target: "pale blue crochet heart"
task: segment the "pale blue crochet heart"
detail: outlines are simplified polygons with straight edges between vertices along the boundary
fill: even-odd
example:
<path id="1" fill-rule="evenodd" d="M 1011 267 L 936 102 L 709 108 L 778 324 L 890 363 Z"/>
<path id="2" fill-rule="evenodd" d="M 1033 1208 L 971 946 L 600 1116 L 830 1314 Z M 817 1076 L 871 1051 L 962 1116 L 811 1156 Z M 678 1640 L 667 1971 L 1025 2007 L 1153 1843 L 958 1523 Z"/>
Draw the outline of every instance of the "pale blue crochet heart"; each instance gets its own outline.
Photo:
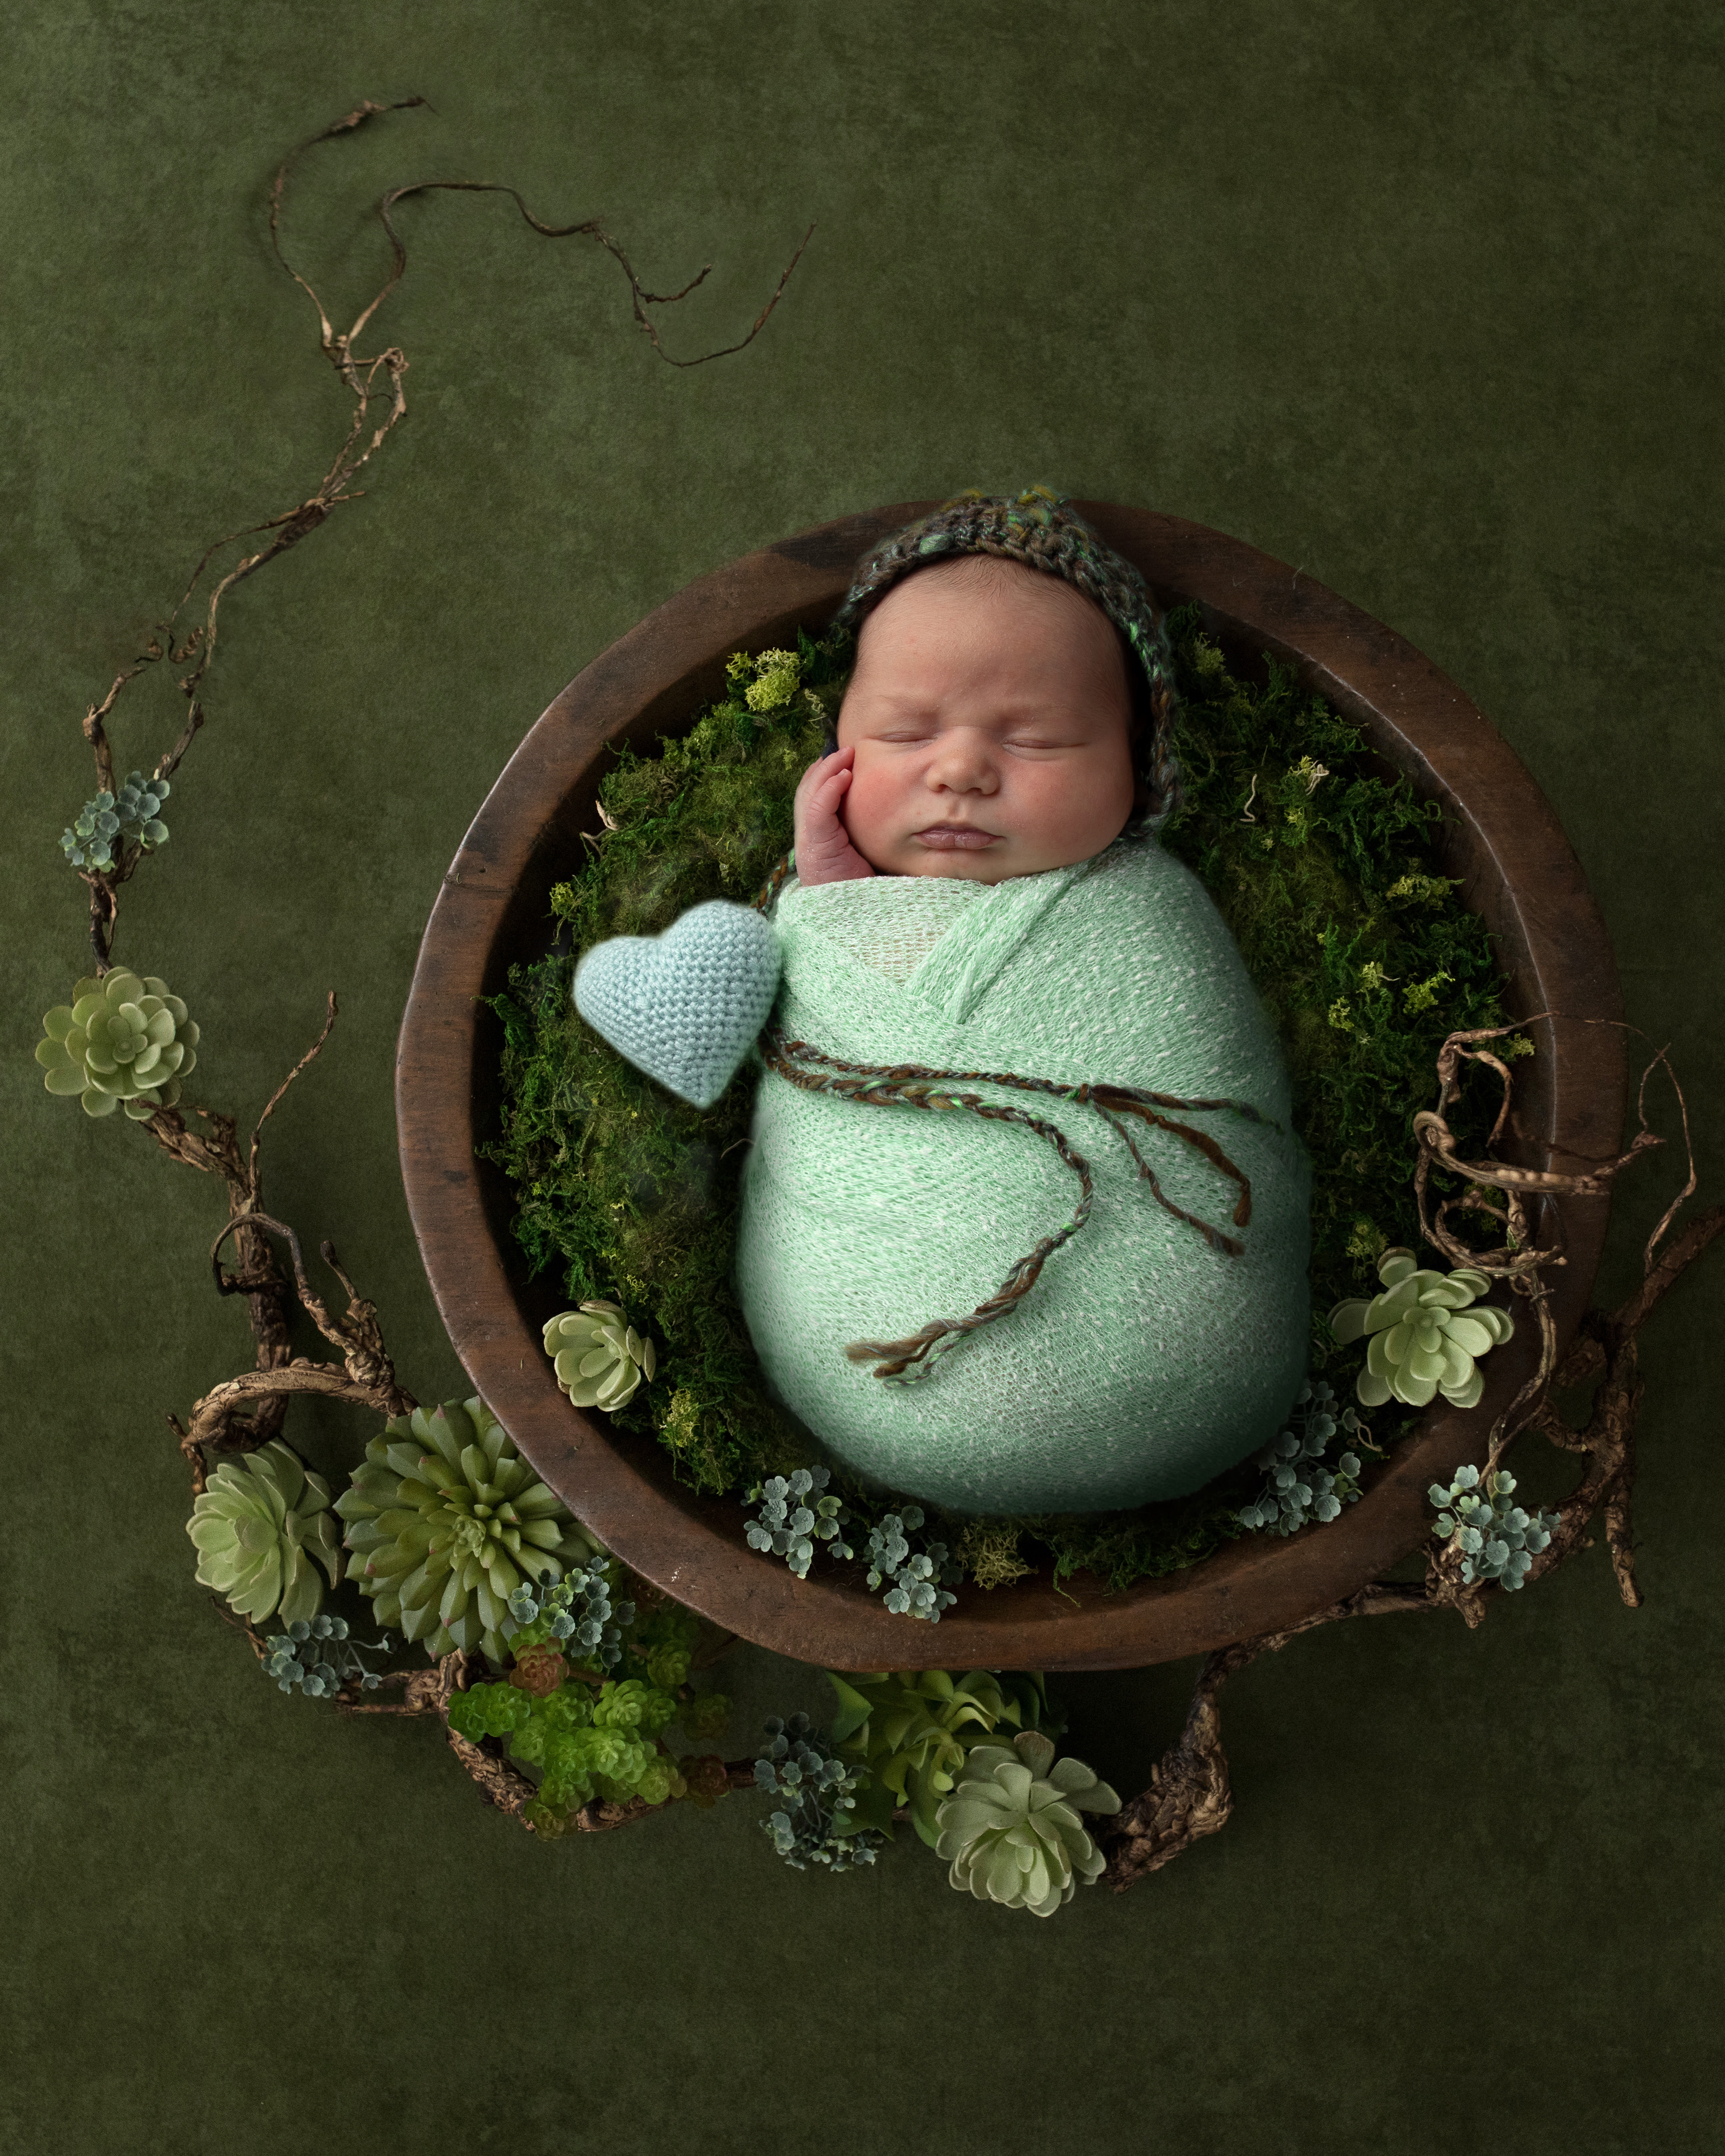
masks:
<path id="1" fill-rule="evenodd" d="M 595 945 L 584 954 L 577 968 L 572 995 L 581 1015 L 629 1061 L 683 1099 L 704 1110 L 721 1096 L 768 1017 L 776 995 L 782 965 L 778 933 L 762 915 L 748 907 L 717 899 L 691 908 L 658 937 L 618 937 Z"/>

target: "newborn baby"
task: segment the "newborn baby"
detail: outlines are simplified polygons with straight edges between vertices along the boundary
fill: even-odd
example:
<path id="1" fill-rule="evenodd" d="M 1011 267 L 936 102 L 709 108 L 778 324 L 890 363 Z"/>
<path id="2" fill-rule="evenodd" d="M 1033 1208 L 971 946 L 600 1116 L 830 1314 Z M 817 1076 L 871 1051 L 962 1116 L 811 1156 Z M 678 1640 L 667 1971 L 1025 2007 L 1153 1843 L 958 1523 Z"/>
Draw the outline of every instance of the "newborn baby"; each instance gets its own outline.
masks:
<path id="1" fill-rule="evenodd" d="M 869 558 L 839 619 L 860 619 L 856 663 L 830 751 L 806 773 L 796 794 L 794 868 L 772 916 L 782 977 L 759 1049 L 763 1065 L 742 1187 L 735 1281 L 753 1342 L 772 1388 L 837 1457 L 898 1491 L 973 1513 L 1101 1511 L 1188 1493 L 1273 1437 L 1303 1378 L 1307 1359 L 1309 1164 L 1290 1127 L 1288 1085 L 1275 1038 L 1224 924 L 1200 885 L 1151 835 L 1173 796 L 1166 643 L 1137 574 L 1050 495 L 961 498 Z"/>

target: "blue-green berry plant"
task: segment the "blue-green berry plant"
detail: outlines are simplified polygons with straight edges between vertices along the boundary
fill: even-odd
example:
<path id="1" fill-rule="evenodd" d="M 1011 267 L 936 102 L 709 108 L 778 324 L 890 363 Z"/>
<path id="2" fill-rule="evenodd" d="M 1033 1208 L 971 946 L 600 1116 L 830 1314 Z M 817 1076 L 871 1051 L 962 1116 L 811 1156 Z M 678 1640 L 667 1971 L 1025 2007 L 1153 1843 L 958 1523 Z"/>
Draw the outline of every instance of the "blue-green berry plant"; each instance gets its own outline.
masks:
<path id="1" fill-rule="evenodd" d="M 104 789 L 85 803 L 60 839 L 64 855 L 71 866 L 109 874 L 120 866 L 128 844 L 149 853 L 167 844 L 169 833 L 158 812 L 172 788 L 167 778 L 146 778 L 135 769 L 116 793 Z"/>
<path id="2" fill-rule="evenodd" d="M 793 1869 L 804 1870 L 813 1864 L 834 1872 L 874 1863 L 884 1835 L 879 1830 L 862 1825 L 856 1814 L 856 1794 L 870 1779 L 865 1767 L 838 1758 L 825 1732 L 812 1727 L 809 1715 L 798 1712 L 788 1719 L 768 1718 L 764 1726 L 766 1742 L 755 1763 L 756 1786 L 782 1802 L 762 1823 L 779 1857 Z"/>
<path id="3" fill-rule="evenodd" d="M 826 1492 L 830 1471 L 820 1466 L 797 1470 L 790 1476 L 773 1476 L 748 1492 L 748 1502 L 759 1504 L 759 1517 L 747 1524 L 745 1538 L 751 1548 L 782 1557 L 796 1578 L 806 1578 L 818 1543 L 825 1543 L 831 1556 L 849 1560 L 855 1555 L 843 1531 L 850 1516 L 837 1497 Z"/>
<path id="4" fill-rule="evenodd" d="M 1431 1532 L 1459 1555 L 1462 1584 L 1496 1584 L 1512 1592 L 1522 1587 L 1534 1557 L 1546 1548 L 1562 1524 L 1558 1512 L 1544 1511 L 1532 1514 L 1512 1501 L 1517 1481 L 1507 1471 L 1495 1470 L 1482 1478 L 1477 1466 L 1469 1464 L 1458 1467 L 1448 1487 L 1433 1482 L 1427 1496 L 1439 1513 Z"/>
<path id="5" fill-rule="evenodd" d="M 362 1691 L 377 1690 L 382 1679 L 364 1664 L 345 1620 L 326 1612 L 308 1620 L 297 1618 L 288 1625 L 284 1633 L 267 1637 L 262 1668 L 284 1692 L 300 1687 L 307 1697 L 334 1697 L 352 1681 Z M 387 1654 L 392 1650 L 392 1639 L 387 1632 L 369 1645 L 367 1650 Z"/>
<path id="6" fill-rule="evenodd" d="M 602 1558 L 572 1568 L 562 1578 L 549 1581 L 522 1580 L 510 1595 L 501 1630 L 511 1654 L 518 1656 L 529 1646 L 555 1641 L 573 1660 L 603 1671 L 614 1668 L 623 1656 L 623 1630 L 634 1621 L 635 1605 L 626 1599 L 613 1603 L 614 1561 Z"/>
<path id="7" fill-rule="evenodd" d="M 867 1584 L 870 1590 L 884 1590 L 883 1599 L 887 1610 L 937 1624 L 942 1610 L 954 1604 L 957 1598 L 949 1589 L 963 1580 L 963 1569 L 943 1542 L 932 1541 L 921 1552 L 913 1550 L 909 1537 L 925 1524 L 922 1508 L 911 1504 L 899 1513 L 890 1513 L 869 1533 L 864 1553 L 868 1566 Z"/>
<path id="8" fill-rule="evenodd" d="M 1312 1522 L 1325 1523 L 1338 1517 L 1345 1504 L 1358 1502 L 1361 1460 L 1354 1450 L 1344 1450 L 1332 1466 L 1323 1458 L 1327 1447 L 1339 1430 L 1364 1446 L 1370 1444 L 1370 1428 L 1351 1406 L 1337 1413 L 1336 1394 L 1327 1383 L 1309 1381 L 1302 1387 L 1287 1428 L 1255 1456 L 1255 1464 L 1265 1471 L 1266 1480 L 1258 1496 L 1235 1515 L 1243 1526 L 1285 1537 Z"/>

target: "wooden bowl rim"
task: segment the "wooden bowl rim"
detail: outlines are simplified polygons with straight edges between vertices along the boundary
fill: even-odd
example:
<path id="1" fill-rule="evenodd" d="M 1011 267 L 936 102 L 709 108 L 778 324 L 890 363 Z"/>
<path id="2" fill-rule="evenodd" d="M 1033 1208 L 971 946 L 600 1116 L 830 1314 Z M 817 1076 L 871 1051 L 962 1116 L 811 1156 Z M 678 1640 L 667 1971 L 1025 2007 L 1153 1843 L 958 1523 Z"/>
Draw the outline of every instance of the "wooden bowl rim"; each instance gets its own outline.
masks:
<path id="1" fill-rule="evenodd" d="M 554 1310 L 543 1283 L 512 1282 L 502 1177 L 475 1158 L 499 1036 L 479 999 L 501 988 L 509 963 L 546 947 L 544 892 L 580 865 L 604 743 L 680 734 L 722 689 L 724 656 L 824 628 L 864 552 L 936 503 L 905 501 L 830 521 L 741 557 L 685 586 L 583 669 L 536 721 L 491 790 L 445 875 L 423 940 L 398 1046 L 397 1109 L 405 1193 L 435 1301 L 464 1368 L 536 1470 L 632 1569 L 731 1631 L 797 1661 L 852 1671 L 888 1667 L 1113 1668 L 1157 1664 L 1284 1628 L 1341 1599 L 1425 1543 L 1427 1485 L 1483 1456 L 1490 1424 L 1536 1364 L 1531 1325 L 1489 1359 L 1485 1399 L 1466 1414 L 1437 1402 L 1341 1517 L 1287 1538 L 1248 1535 L 1194 1568 L 1113 1594 L 1081 1574 L 1056 1590 L 1046 1575 L 985 1592 L 970 1587 L 937 1626 L 896 1616 L 838 1568 L 800 1580 L 743 1543 L 746 1508 L 735 1499 L 696 1498 L 671 1481 L 670 1458 L 656 1443 L 614 1436 L 602 1416 L 574 1410 L 559 1391 L 524 1300 Z M 1556 817 L 1526 766 L 1461 690 L 1407 641 L 1321 584 L 1235 538 L 1183 519 L 1106 502 L 1073 505 L 1142 570 L 1160 604 L 1198 600 L 1208 626 L 1235 651 L 1271 653 L 1348 717 L 1446 810 L 1449 867 L 1498 939 L 1511 1010 L 1604 1023 L 1528 1025 L 1540 1051 L 1519 1090 L 1517 1156 L 1534 1167 L 1617 1151 L 1627 1086 L 1620 988 L 1604 925 Z M 1562 1353 L 1586 1306 L 1605 1234 L 1609 1200 L 1544 1199 L 1543 1228 L 1558 1219 L 1568 1253 L 1552 1297 Z"/>

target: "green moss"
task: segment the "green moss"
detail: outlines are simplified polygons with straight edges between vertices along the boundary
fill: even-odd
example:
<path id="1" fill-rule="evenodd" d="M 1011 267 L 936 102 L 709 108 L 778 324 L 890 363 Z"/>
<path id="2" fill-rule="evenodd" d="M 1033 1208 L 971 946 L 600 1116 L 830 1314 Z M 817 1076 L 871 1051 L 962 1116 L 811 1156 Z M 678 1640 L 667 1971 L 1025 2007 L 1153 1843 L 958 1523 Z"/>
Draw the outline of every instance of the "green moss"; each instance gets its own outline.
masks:
<path id="1" fill-rule="evenodd" d="M 799 635 L 798 649 L 732 659 L 726 697 L 655 758 L 621 748 L 600 789 L 605 828 L 583 872 L 551 892 L 559 947 L 537 964 L 516 968 L 492 1007 L 504 1024 L 501 1130 L 480 1152 L 507 1170 L 518 1199 L 514 1229 L 536 1272 L 554 1268 L 569 1301 L 613 1298 L 659 1348 L 659 1377 L 613 1419 L 621 1430 L 665 1444 L 679 1478 L 701 1491 L 732 1492 L 822 1456 L 809 1432 L 768 1400 L 730 1281 L 741 1163 L 754 1085 L 747 1065 L 711 1111 L 685 1106 L 626 1064 L 582 1021 L 570 998 L 575 953 L 608 936 L 659 934 L 689 906 L 716 896 L 750 901 L 791 843 L 793 793 L 843 696 L 850 648 Z M 1501 984 L 1484 924 L 1462 906 L 1435 857 L 1440 810 L 1379 773 L 1360 732 L 1271 660 L 1265 686 L 1235 680 L 1190 607 L 1168 621 L 1184 702 L 1178 741 L 1187 799 L 1162 841 L 1199 875 L 1222 911 L 1286 1049 L 1298 1129 L 1313 1158 L 1312 1372 L 1343 1358 L 1322 1323 L 1336 1301 L 1368 1290 L 1376 1256 L 1388 1243 L 1417 1243 L 1411 1116 L 1435 1096 L 1435 1056 L 1450 1030 L 1502 1024 Z M 1097 1573 L 1114 1587 L 1196 1563 L 1242 1532 L 1232 1514 L 1256 1489 L 1250 1463 L 1187 1498 L 1129 1512 L 990 1522 L 987 1572 L 1003 1580 L 1021 1558 Z M 835 1488 L 866 1519 L 891 1507 L 832 1461 Z M 1377 1440 L 1392 1442 L 1414 1419 L 1379 1417 Z M 970 1524 L 924 1507 L 955 1543 Z M 1451 1122 L 1464 1145 L 1484 1138 L 1464 1111 Z"/>

